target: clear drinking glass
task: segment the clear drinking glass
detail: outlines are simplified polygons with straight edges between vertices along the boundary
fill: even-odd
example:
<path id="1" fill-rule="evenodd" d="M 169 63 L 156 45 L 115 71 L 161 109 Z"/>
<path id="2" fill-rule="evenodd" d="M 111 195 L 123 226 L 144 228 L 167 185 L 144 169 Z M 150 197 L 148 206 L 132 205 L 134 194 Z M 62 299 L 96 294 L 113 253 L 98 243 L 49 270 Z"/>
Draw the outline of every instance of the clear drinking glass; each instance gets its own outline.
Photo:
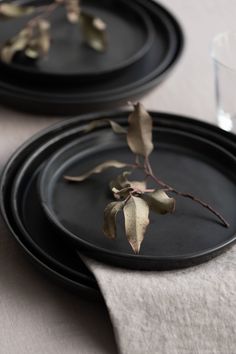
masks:
<path id="1" fill-rule="evenodd" d="M 213 39 L 212 46 L 212 56 L 214 64 L 215 80 L 216 103 L 217 105 L 217 120 L 218 124 L 222 129 L 236 133 L 236 32 L 232 32 L 228 32 L 220 33 Z"/>

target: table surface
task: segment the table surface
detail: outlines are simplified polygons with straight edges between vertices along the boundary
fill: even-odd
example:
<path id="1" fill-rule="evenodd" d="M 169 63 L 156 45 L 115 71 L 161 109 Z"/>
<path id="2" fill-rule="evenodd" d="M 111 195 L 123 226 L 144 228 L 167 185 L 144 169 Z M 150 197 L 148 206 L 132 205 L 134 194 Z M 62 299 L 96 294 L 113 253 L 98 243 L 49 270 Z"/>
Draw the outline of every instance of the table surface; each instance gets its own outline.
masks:
<path id="1" fill-rule="evenodd" d="M 0 221 L 0 339 L 1 353 L 7 354 L 42 353 L 51 354 L 78 353 L 82 354 L 117 353 L 116 346 L 108 314 L 104 305 L 82 299 L 79 295 L 71 293 L 55 284 L 51 283 L 31 265 L 9 234 L 1 219 Z M 230 29 L 236 30 L 235 14 L 236 8 L 235 0 L 165 0 L 161 1 L 178 19 L 182 25 L 186 36 L 186 42 L 184 52 L 180 60 L 168 79 L 161 85 L 141 100 L 148 109 L 178 113 L 215 123 L 215 108 L 213 70 L 210 55 L 210 47 L 211 39 L 216 33 Z M 13 151 L 24 141 L 34 133 L 62 119 L 39 116 L 35 117 L 0 107 L 0 165 L 1 169 Z"/>

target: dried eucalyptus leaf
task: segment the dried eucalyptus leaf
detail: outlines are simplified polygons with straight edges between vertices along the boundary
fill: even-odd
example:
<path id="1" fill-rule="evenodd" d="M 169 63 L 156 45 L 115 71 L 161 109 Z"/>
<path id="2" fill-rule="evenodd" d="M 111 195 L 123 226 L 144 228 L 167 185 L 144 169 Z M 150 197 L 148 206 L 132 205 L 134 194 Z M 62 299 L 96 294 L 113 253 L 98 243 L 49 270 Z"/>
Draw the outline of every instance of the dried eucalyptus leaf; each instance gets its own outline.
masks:
<path id="1" fill-rule="evenodd" d="M 111 181 L 109 185 L 111 190 L 113 191 L 114 188 L 118 190 L 122 190 L 123 188 L 130 187 L 130 185 L 128 181 L 127 176 L 128 175 L 132 172 L 129 171 L 124 171 L 122 174 L 118 175 L 115 179 Z"/>
<path id="2" fill-rule="evenodd" d="M 106 25 L 102 20 L 91 15 L 83 12 L 81 12 L 80 16 L 80 20 L 79 22 L 81 27 L 82 33 L 84 40 L 89 46 L 97 51 L 98 51 L 102 52 L 106 50 L 107 44 L 107 40 Z"/>
<path id="3" fill-rule="evenodd" d="M 129 181 L 130 185 L 134 190 L 138 190 L 143 193 L 145 190 L 147 186 L 146 185 L 146 181 Z"/>
<path id="4" fill-rule="evenodd" d="M 133 190 L 133 188 L 131 187 L 126 187 L 120 190 L 119 190 L 114 187 L 112 190 L 113 193 L 115 198 L 118 199 L 122 199 L 120 198 L 124 199 L 128 197 L 129 195 Z"/>
<path id="5" fill-rule="evenodd" d="M 149 206 L 144 200 L 139 197 L 132 196 L 125 205 L 123 209 L 124 213 L 125 221 L 125 230 L 126 236 L 135 254 L 139 254 L 141 244 L 143 240 L 146 229 L 149 223 Z"/>
<path id="6" fill-rule="evenodd" d="M 152 119 L 141 103 L 137 103 L 134 107 L 134 111 L 130 114 L 128 119 L 129 125 L 127 137 L 127 142 L 132 152 L 138 155 L 141 155 L 145 157 L 149 156 L 153 149 L 152 136 Z"/>
<path id="7" fill-rule="evenodd" d="M 24 51 L 24 54 L 28 57 L 32 59 L 37 59 L 41 56 L 45 56 L 48 52 L 50 48 L 50 24 L 47 20 L 41 19 L 39 19 L 36 24 L 35 26 L 35 30 L 33 38 L 31 38 L 27 45 L 27 46 Z"/>
<path id="8" fill-rule="evenodd" d="M 67 18 L 70 23 L 74 24 L 79 22 L 79 14 L 77 12 L 73 11 L 68 11 L 67 14 Z"/>
<path id="9" fill-rule="evenodd" d="M 38 50 L 34 49 L 33 48 L 29 46 L 27 49 L 25 49 L 24 53 L 28 58 L 33 59 L 38 59 L 40 55 Z"/>
<path id="10" fill-rule="evenodd" d="M 38 22 L 38 27 L 41 33 L 47 32 L 50 28 L 50 22 L 44 19 L 39 19 Z"/>
<path id="11" fill-rule="evenodd" d="M 131 187 L 134 190 L 139 190 L 142 192 L 144 192 L 146 188 L 146 181 L 132 181 L 128 180 L 127 175 L 128 177 L 131 173 L 131 171 L 124 171 L 122 174 L 118 175 L 115 179 L 110 182 L 110 189 L 116 188 L 116 189 L 120 190 L 127 187 Z"/>
<path id="12" fill-rule="evenodd" d="M 116 217 L 118 212 L 123 209 L 125 203 L 123 201 L 120 201 L 116 202 L 112 202 L 106 206 L 105 210 L 104 211 L 104 222 L 103 231 L 105 235 L 109 238 L 114 239 L 116 238 Z"/>
<path id="13" fill-rule="evenodd" d="M 15 52 L 10 46 L 6 46 L 1 49 L 1 60 L 6 63 L 9 64 L 12 60 L 15 53 Z"/>
<path id="14" fill-rule="evenodd" d="M 145 193 L 142 197 L 148 204 L 150 208 L 154 211 L 159 214 L 165 214 L 174 212 L 176 202 L 174 198 L 170 198 L 166 193 L 165 191 L 160 189 L 150 193 Z"/>
<path id="15" fill-rule="evenodd" d="M 30 38 L 31 32 L 29 29 L 24 29 L 17 35 L 8 41 L 2 46 L 0 56 L 2 61 L 8 64 L 12 61 L 13 58 L 16 53 L 25 49 Z"/>
<path id="16" fill-rule="evenodd" d="M 74 24 L 79 22 L 80 14 L 80 1 L 78 0 L 67 0 L 65 4 L 66 4 L 66 6 L 67 18 L 70 23 Z"/>
<path id="17" fill-rule="evenodd" d="M 32 14 L 35 10 L 36 9 L 32 6 L 22 6 L 11 4 L 7 4 L 3 3 L 5 4 L 0 4 L 0 18 L 8 19 L 20 17 L 26 15 Z"/>
<path id="18" fill-rule="evenodd" d="M 121 134 L 125 134 L 127 133 L 126 129 L 116 122 L 112 120 L 108 119 L 99 119 L 101 120 L 96 120 L 89 123 L 84 130 L 86 133 L 91 131 L 96 128 L 101 126 L 105 123 L 109 123 L 114 133 Z"/>
<path id="19" fill-rule="evenodd" d="M 50 25 L 49 21 L 44 20 L 40 20 L 39 23 L 39 44 L 38 42 L 39 47 L 40 55 L 46 55 L 48 52 L 50 48 Z"/>
<path id="20" fill-rule="evenodd" d="M 110 160 L 100 164 L 94 168 L 90 171 L 80 176 L 64 176 L 64 179 L 68 181 L 75 182 L 81 182 L 88 178 L 89 177 L 94 174 L 98 174 L 109 168 L 113 167 L 114 168 L 123 168 L 127 166 L 127 164 L 114 160 Z"/>
<path id="21" fill-rule="evenodd" d="M 49 52 L 50 46 L 50 38 L 49 34 L 45 34 L 41 36 L 39 44 L 40 50 L 41 55 L 45 55 Z"/>

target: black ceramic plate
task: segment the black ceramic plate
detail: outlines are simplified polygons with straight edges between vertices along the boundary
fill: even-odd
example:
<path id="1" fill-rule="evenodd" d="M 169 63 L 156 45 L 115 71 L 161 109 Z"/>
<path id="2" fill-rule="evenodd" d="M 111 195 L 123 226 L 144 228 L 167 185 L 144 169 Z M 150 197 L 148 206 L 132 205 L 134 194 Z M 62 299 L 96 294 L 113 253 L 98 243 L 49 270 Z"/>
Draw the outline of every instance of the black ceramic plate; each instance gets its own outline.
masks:
<path id="1" fill-rule="evenodd" d="M 50 82 L 45 85 L 33 82 L 24 81 L 5 70 L 0 72 L 0 88 L 1 102 L 8 104 L 20 109 L 37 112 L 37 113 L 68 114 L 92 110 L 96 110 L 123 104 L 129 99 L 136 99 L 159 83 L 169 72 L 178 59 L 182 49 L 183 41 L 182 32 L 178 24 L 171 14 L 156 3 L 150 0 L 136 0 L 135 3 L 142 7 L 142 11 L 146 11 L 154 26 L 154 43 L 144 61 L 139 65 L 133 65 L 129 68 L 118 75 L 113 75 L 111 80 L 98 80 L 91 85 L 91 83 L 81 85 L 74 83 L 70 85 L 56 85 Z"/>
<path id="2" fill-rule="evenodd" d="M 89 13 L 101 18 L 107 25 L 107 33 L 109 46 L 104 53 L 100 53 L 93 50 L 84 43 L 77 25 L 72 25 L 65 20 L 65 12 L 61 7 L 50 17 L 52 25 L 52 34 L 53 42 L 48 56 L 37 61 L 27 60 L 22 56 L 18 55 L 12 64 L 7 65 L 1 64 L 9 69 L 14 70 L 14 73 L 24 75 L 24 80 L 28 79 L 50 80 L 62 79 L 73 80 L 77 82 L 82 79 L 104 79 L 106 74 L 110 74 L 125 68 L 142 58 L 149 50 L 153 42 L 154 36 L 152 22 L 144 11 L 137 5 L 133 2 L 118 0 L 101 0 L 98 2 L 94 0 L 86 0 L 85 5 L 83 9 Z M 28 16 L 17 19 L 0 23 L 0 43 L 4 43 L 8 39 L 15 35 L 19 29 L 23 27 L 32 16 Z M 50 4 L 49 0 L 42 0 L 37 2 L 37 6 Z M 21 5 L 31 5 L 32 1 L 21 1 Z"/>
<path id="3" fill-rule="evenodd" d="M 66 272 L 59 268 L 55 263 L 48 260 L 45 256 L 45 252 L 39 252 L 27 241 L 28 236 L 23 233 L 16 221 L 17 218 L 11 206 L 12 187 L 16 176 L 24 163 L 31 158 L 34 162 L 33 155 L 36 157 L 40 154 L 40 150 L 47 150 L 47 157 L 50 157 L 52 153 L 62 145 L 70 141 L 70 136 L 72 139 L 76 136 L 71 133 L 71 128 L 77 135 L 81 129 L 80 126 L 92 119 L 97 119 L 101 117 L 109 117 L 123 123 L 127 121 L 128 112 L 105 112 L 98 114 L 92 114 L 60 122 L 38 134 L 37 134 L 16 151 L 7 164 L 2 174 L 1 179 L 0 192 L 1 212 L 6 224 L 13 236 L 33 262 L 51 277 L 67 286 L 81 290 L 88 294 L 100 294 L 89 285 L 84 285 L 82 280 L 78 278 L 78 274 L 75 278 L 70 271 Z M 235 136 L 226 132 L 222 131 L 218 128 L 202 122 L 188 118 L 160 113 L 152 112 L 152 114 L 158 127 L 168 127 L 182 131 L 193 132 L 198 135 L 205 137 L 211 141 L 218 143 L 230 152 L 236 154 Z M 82 267 L 79 272 L 83 273 Z M 56 260 L 57 264 L 61 260 Z M 35 236 L 31 235 L 32 239 Z"/>
<path id="4" fill-rule="evenodd" d="M 12 188 L 15 178 L 19 179 L 20 171 L 22 168 L 21 164 L 24 164 L 25 159 L 27 160 L 30 154 L 36 146 L 32 140 L 32 144 L 26 145 L 15 154 L 12 159 L 6 167 L 3 173 L 1 181 L 1 198 L 2 214 L 10 230 L 19 244 L 30 258 L 35 262 L 37 266 L 46 272 L 50 277 L 55 279 L 62 284 L 86 294 L 90 296 L 94 296 L 98 297 L 97 285 L 92 275 L 87 269 L 72 249 L 65 244 L 61 243 L 59 247 L 55 248 L 53 246 L 50 238 L 46 239 L 44 236 L 41 240 L 36 239 L 40 233 L 36 231 L 31 240 L 28 234 L 27 230 L 22 235 L 23 225 L 21 229 L 16 222 L 17 217 L 12 212 L 11 203 L 13 203 L 11 199 L 13 193 Z M 37 217 L 39 230 L 41 228 L 43 236 L 43 221 L 40 218 L 40 213 Z M 42 136 L 37 139 L 38 148 L 40 149 L 40 142 L 42 143 L 46 136 Z M 47 236 L 50 236 L 50 226 L 47 231 Z M 30 201 L 35 206 L 35 201 L 31 199 Z M 52 238 L 55 233 L 53 231 Z M 34 176 L 30 175 L 29 178 Z"/>
<path id="5" fill-rule="evenodd" d="M 65 182 L 63 175 L 76 176 L 88 171 L 101 162 L 112 159 L 132 163 L 133 157 L 127 147 L 126 140 L 114 134 L 108 130 L 94 132 L 84 137 L 80 137 L 57 152 L 48 162 L 43 170 L 40 182 L 40 190 L 42 205 L 49 220 L 64 237 L 72 241 L 85 253 L 101 261 L 116 265 L 134 269 L 172 269 L 189 266 L 203 262 L 230 243 L 234 242 L 236 238 L 236 223 L 234 209 L 236 202 L 236 159 L 230 154 L 219 146 L 197 136 L 166 128 L 155 130 L 154 141 L 158 143 L 152 155 L 152 162 L 153 168 L 167 183 L 184 192 L 190 192 L 214 206 L 229 222 L 231 226 L 227 229 L 219 224 L 218 220 L 207 211 L 192 201 L 181 198 L 177 198 L 177 209 L 175 213 L 164 217 L 151 214 L 151 221 L 141 249 L 140 255 L 134 255 L 125 237 L 123 227 L 123 219 L 118 217 L 118 237 L 116 241 L 111 241 L 102 234 L 104 207 L 113 200 L 109 188 L 109 182 L 119 173 L 114 169 L 110 169 L 100 175 L 92 177 L 86 181 L 78 184 Z M 149 187 L 154 188 L 153 184 Z"/>
<path id="6" fill-rule="evenodd" d="M 37 150 L 32 153 L 20 167 L 16 174 L 13 184 L 11 194 L 12 208 L 14 211 L 14 219 L 24 236 L 25 241 L 41 256 L 60 271 L 81 280 L 85 283 L 89 283 L 91 286 L 95 286 L 95 280 L 91 281 L 88 272 L 81 261 L 78 262 L 77 256 L 74 250 L 66 245 L 65 242 L 60 242 L 55 248 L 55 244 L 61 239 L 44 216 L 38 197 L 37 187 L 36 189 L 38 175 L 43 167 L 45 161 L 55 149 L 60 147 L 62 143 L 67 141 L 80 134 L 81 129 L 78 125 L 78 127 L 60 134 L 51 139 L 47 142 L 39 146 Z"/>
<path id="7" fill-rule="evenodd" d="M 64 242 L 57 233 L 44 216 L 38 199 L 37 186 L 37 178 L 42 166 L 39 166 L 37 170 L 34 169 L 36 163 L 40 164 L 39 160 L 35 159 L 33 163 L 27 161 L 17 173 L 15 179 L 15 183 L 12 190 L 12 196 L 14 216 L 16 223 L 24 236 L 25 242 L 49 263 L 56 269 L 64 274 L 66 274 L 72 278 L 92 287 L 96 286 L 95 280 L 91 279 L 91 275 L 85 267 L 83 263 L 77 256 L 74 249 Z"/>

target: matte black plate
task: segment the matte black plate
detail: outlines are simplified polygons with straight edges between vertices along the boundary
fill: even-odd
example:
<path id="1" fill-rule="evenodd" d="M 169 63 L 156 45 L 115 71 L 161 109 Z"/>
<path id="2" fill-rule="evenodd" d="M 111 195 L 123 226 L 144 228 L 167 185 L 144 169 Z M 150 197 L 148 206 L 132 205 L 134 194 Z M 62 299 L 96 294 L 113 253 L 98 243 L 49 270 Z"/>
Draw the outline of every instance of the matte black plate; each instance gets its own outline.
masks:
<path id="1" fill-rule="evenodd" d="M 51 264 L 64 274 L 67 274 L 74 279 L 81 281 L 85 284 L 95 287 L 96 284 L 94 279 L 91 280 L 91 276 L 84 264 L 77 256 L 75 250 L 62 240 L 57 233 L 44 216 L 38 199 L 37 186 L 37 180 L 38 174 L 41 169 L 40 165 L 36 171 L 34 169 L 36 162 L 41 163 L 37 160 L 30 164 L 27 162 L 15 177 L 15 184 L 13 187 L 12 193 L 14 216 L 18 225 L 25 237 L 25 241 L 39 254 L 45 258 L 47 262 Z"/>
<path id="2" fill-rule="evenodd" d="M 150 17 L 154 26 L 154 43 L 144 61 L 125 70 L 121 74 L 112 76 L 112 79 L 106 80 L 97 80 L 91 86 L 91 83 L 81 85 L 76 83 L 68 85 L 55 85 L 52 80 L 45 85 L 24 80 L 4 70 L 0 72 L 0 88 L 1 102 L 15 107 L 15 108 L 39 113 L 62 114 L 62 115 L 101 109 L 123 104 L 129 99 L 136 99 L 162 81 L 176 62 L 180 55 L 183 44 L 183 37 L 182 32 L 178 24 L 171 14 L 156 3 L 150 0 L 135 0 L 135 2 L 142 7 L 142 11 L 146 11 Z"/>
<path id="3" fill-rule="evenodd" d="M 157 144 L 151 160 L 154 170 L 161 178 L 178 190 L 185 192 L 190 192 L 211 205 L 223 215 L 230 222 L 230 228 L 226 230 L 209 211 L 184 198 L 177 198 L 177 208 L 174 214 L 163 217 L 151 213 L 151 221 L 141 249 L 140 255 L 134 255 L 132 250 L 125 237 L 123 227 L 123 218 L 118 216 L 118 238 L 113 242 L 102 234 L 103 220 L 103 212 L 106 205 L 113 200 L 109 188 L 109 182 L 119 173 L 116 169 L 112 169 L 78 184 L 65 182 L 63 175 L 77 176 L 84 173 L 103 161 L 114 159 L 120 161 L 132 163 L 134 157 L 127 148 L 126 139 L 113 134 L 109 129 L 100 130 L 79 138 L 65 146 L 51 158 L 43 169 L 40 184 L 40 190 L 42 205 L 46 214 L 51 222 L 65 238 L 72 241 L 85 253 L 101 261 L 128 268 L 152 270 L 157 269 L 173 269 L 198 264 L 208 259 L 217 252 L 236 239 L 236 221 L 235 217 L 236 193 L 236 159 L 230 154 L 219 146 L 197 136 L 167 128 L 155 129 L 154 140 Z M 156 187 L 151 183 L 150 188 Z"/>
<path id="4" fill-rule="evenodd" d="M 78 134 L 79 126 L 84 124 L 90 120 L 100 118 L 101 116 L 116 119 L 121 123 L 126 123 L 128 112 L 105 112 L 98 114 L 92 114 L 60 122 L 44 130 L 30 139 L 18 149 L 10 159 L 3 172 L 1 178 L 0 192 L 1 212 L 7 226 L 17 242 L 29 257 L 39 268 L 56 280 L 68 287 L 72 287 L 83 291 L 87 294 L 100 294 L 89 285 L 84 285 L 82 280 L 76 280 L 70 272 L 66 273 L 57 267 L 54 263 L 47 260 L 41 252 L 37 252 L 35 248 L 31 246 L 24 234 L 15 221 L 16 217 L 12 209 L 11 204 L 12 187 L 16 175 L 23 164 L 34 154 L 39 155 L 38 150 L 44 150 L 46 145 L 52 147 L 47 150 L 49 158 L 53 152 L 55 148 L 49 143 L 53 141 L 56 149 L 67 142 L 74 138 L 74 135 L 70 133 L 70 129 L 75 129 L 74 132 Z M 188 118 L 167 114 L 152 112 L 151 114 L 155 118 L 157 126 L 162 127 L 169 127 L 183 131 L 192 132 L 200 136 L 208 138 L 211 141 L 218 143 L 232 153 L 236 155 L 236 149 L 235 136 L 226 132 L 222 131 L 218 128 L 206 123 Z M 57 142 L 54 141 L 57 136 Z"/>
<path id="5" fill-rule="evenodd" d="M 153 42 L 153 26 L 151 21 L 145 12 L 135 3 L 121 0 L 101 0 L 98 2 L 94 0 L 86 0 L 85 5 L 83 9 L 89 13 L 101 18 L 107 25 L 107 33 L 109 46 L 104 53 L 96 52 L 84 43 L 82 37 L 77 25 L 72 25 L 65 20 L 65 13 L 64 9 L 60 8 L 50 17 L 52 25 L 52 36 L 53 40 L 48 57 L 34 61 L 25 59 L 23 55 L 18 55 L 14 61 L 8 65 L 2 64 L 5 68 L 13 70 L 16 73 L 23 75 L 24 80 L 28 79 L 53 80 L 57 79 L 75 80 L 77 82 L 81 79 L 104 79 L 106 74 L 110 74 L 125 68 L 142 58 L 149 50 Z M 24 17 L 10 21 L 0 22 L 0 43 L 4 43 L 8 39 L 14 36 L 25 24 L 34 15 Z M 49 0 L 42 0 L 38 2 L 36 6 L 51 4 Z M 32 1 L 25 0 L 20 2 L 24 5 L 31 5 Z"/>

